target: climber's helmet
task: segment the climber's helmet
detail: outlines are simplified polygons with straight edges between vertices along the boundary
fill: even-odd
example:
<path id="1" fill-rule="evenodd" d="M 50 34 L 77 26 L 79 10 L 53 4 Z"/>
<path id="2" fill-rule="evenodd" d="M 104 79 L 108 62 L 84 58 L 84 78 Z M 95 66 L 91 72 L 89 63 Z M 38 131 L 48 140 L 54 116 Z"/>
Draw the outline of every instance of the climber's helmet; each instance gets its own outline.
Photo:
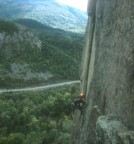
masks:
<path id="1" fill-rule="evenodd" d="M 84 97 L 85 95 L 82 91 L 80 94 L 80 97 Z"/>

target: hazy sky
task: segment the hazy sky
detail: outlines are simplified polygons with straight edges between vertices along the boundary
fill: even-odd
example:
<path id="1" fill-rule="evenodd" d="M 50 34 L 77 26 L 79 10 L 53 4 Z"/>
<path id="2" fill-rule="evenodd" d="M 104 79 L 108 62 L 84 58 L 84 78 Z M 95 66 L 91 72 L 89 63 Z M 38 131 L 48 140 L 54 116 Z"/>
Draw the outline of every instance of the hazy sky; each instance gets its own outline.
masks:
<path id="1" fill-rule="evenodd" d="M 65 4 L 70 6 L 75 7 L 84 11 L 88 10 L 87 9 L 87 4 L 88 0 L 57 0 L 57 1 Z"/>

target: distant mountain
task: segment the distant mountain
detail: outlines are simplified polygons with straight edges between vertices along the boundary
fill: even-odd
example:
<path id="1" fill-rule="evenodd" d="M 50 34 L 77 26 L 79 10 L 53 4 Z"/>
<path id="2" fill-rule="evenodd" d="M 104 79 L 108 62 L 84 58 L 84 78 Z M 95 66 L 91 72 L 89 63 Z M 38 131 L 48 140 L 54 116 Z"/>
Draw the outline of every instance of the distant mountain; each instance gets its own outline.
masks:
<path id="1" fill-rule="evenodd" d="M 68 6 L 63 4 L 61 4 L 54 0 L 1 0 L 0 5 L 0 19 L 13 20 L 19 19 L 22 18 L 26 18 L 36 20 L 42 23 L 55 28 L 66 29 L 64 30 L 79 32 L 83 32 L 85 29 L 87 18 L 86 13 L 83 12 L 79 10 Z"/>
<path id="2" fill-rule="evenodd" d="M 20 19 L 15 23 L 0 20 L 0 87 L 16 87 L 33 85 L 44 83 L 48 83 L 61 80 L 74 80 L 79 78 L 79 67 L 81 56 L 83 39 L 83 35 L 77 33 L 67 32 L 63 30 L 52 28 L 44 25 L 34 20 L 26 19 Z"/>

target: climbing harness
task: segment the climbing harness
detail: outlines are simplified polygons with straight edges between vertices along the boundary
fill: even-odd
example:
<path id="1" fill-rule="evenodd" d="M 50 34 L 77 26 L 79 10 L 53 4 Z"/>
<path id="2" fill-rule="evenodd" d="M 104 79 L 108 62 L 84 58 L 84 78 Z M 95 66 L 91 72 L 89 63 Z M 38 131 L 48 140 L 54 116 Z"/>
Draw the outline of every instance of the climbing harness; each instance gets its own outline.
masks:
<path id="1" fill-rule="evenodd" d="M 74 100 L 72 104 L 72 107 L 73 113 L 75 109 L 77 109 L 81 111 L 82 113 L 83 107 L 85 104 L 85 94 L 84 93 L 80 93 L 80 96 Z"/>

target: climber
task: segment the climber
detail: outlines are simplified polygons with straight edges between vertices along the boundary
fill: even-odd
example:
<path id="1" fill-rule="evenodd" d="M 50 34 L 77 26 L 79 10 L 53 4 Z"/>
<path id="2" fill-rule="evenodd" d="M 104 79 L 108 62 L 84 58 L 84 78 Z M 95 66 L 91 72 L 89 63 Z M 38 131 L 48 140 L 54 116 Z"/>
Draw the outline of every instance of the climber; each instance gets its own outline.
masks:
<path id="1" fill-rule="evenodd" d="M 80 96 L 73 101 L 72 106 L 72 107 L 73 112 L 75 109 L 79 109 L 82 113 L 83 106 L 85 105 L 85 94 L 84 93 L 80 93 Z"/>

